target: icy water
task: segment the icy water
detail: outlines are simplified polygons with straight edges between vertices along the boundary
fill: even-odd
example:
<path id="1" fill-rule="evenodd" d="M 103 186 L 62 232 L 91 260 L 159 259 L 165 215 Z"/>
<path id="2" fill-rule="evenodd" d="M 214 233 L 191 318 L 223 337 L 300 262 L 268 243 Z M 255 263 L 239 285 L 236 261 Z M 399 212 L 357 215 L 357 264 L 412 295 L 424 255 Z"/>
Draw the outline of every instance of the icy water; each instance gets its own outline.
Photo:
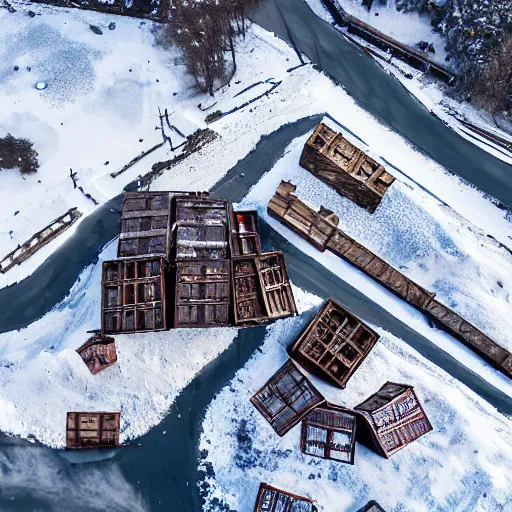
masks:
<path id="1" fill-rule="evenodd" d="M 61 452 L 12 438 L 0 437 L 0 511 L 75 511 L 106 510 L 135 512 L 140 510 L 191 511 L 201 510 L 201 500 L 196 484 L 200 477 L 197 471 L 198 443 L 204 410 L 214 396 L 234 375 L 263 341 L 264 327 L 242 330 L 230 348 L 207 367 L 180 395 L 165 420 L 146 435 L 115 452 L 73 454 L 74 465 Z M 503 171 L 500 162 L 477 148 L 469 149 L 466 142 L 429 116 L 401 87 L 327 25 L 316 18 L 301 0 L 271 0 L 258 15 L 258 22 L 284 38 L 293 37 L 295 44 L 342 82 L 363 106 L 403 133 L 443 164 L 462 175 L 458 168 L 474 168 L 475 160 L 481 164 L 480 171 L 491 188 Z M 23 327 L 41 316 L 64 297 L 82 269 L 95 260 L 101 247 L 116 235 L 118 230 L 120 198 L 118 197 L 86 219 L 79 227 L 76 234 L 66 243 L 31 277 L 16 286 L 0 291 L 0 331 Z M 285 251 L 290 278 L 299 286 L 322 297 L 334 296 L 357 314 L 403 339 L 429 359 L 466 384 L 504 413 L 512 414 L 512 399 L 494 388 L 359 292 L 296 249 L 262 222 L 262 239 L 266 247 Z M 239 201 L 258 178 L 277 161 L 290 141 L 312 129 L 322 116 L 316 116 L 285 126 L 267 137 L 221 181 L 212 190 L 217 196 Z M 449 140 L 454 146 L 448 153 L 442 144 Z M 423 118 L 428 125 L 426 135 L 421 135 Z M 283 14 L 288 21 L 288 28 L 283 24 Z"/>

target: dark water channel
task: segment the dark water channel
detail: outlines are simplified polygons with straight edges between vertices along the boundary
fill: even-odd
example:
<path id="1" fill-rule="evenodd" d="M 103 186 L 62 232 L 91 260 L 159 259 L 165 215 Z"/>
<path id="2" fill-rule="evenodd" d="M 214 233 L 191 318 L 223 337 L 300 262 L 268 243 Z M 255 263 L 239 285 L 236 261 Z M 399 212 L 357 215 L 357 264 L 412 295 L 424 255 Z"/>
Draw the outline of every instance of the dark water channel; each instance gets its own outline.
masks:
<path id="1" fill-rule="evenodd" d="M 204 410 L 218 391 L 228 382 L 263 341 L 265 327 L 241 330 L 230 348 L 204 369 L 180 395 L 163 421 L 146 435 L 117 451 L 113 457 L 95 462 L 71 464 L 57 451 L 0 435 L 0 511 L 85 511 L 98 510 L 129 511 L 146 510 L 186 512 L 200 510 L 201 504 L 197 483 L 198 442 Z M 285 39 L 290 33 L 296 44 L 313 59 L 329 66 L 329 70 L 367 108 L 400 131 L 411 128 L 411 140 L 418 139 L 419 146 L 428 152 L 440 148 L 436 158 L 440 161 L 448 156 L 456 166 L 448 168 L 458 172 L 460 158 L 467 169 L 475 166 L 475 152 L 466 153 L 466 141 L 458 136 L 449 142 L 458 148 L 448 150 L 444 145 L 447 136 L 441 123 L 429 124 L 432 118 L 413 102 L 403 88 L 392 85 L 388 76 L 326 24 L 317 19 L 300 0 L 270 0 L 258 15 L 258 23 L 274 30 Z M 82 222 L 73 236 L 30 277 L 15 286 L 0 291 L 0 331 L 19 329 L 40 317 L 64 298 L 82 269 L 96 260 L 100 249 L 118 233 L 120 197 L 117 197 Z M 512 399 L 486 382 L 358 291 L 298 250 L 266 224 L 262 223 L 262 239 L 264 247 L 285 251 L 290 276 L 296 285 L 321 297 L 335 297 L 360 316 L 400 337 L 429 359 L 468 386 L 504 413 L 512 415 Z M 279 159 L 288 144 L 314 127 L 322 116 L 318 115 L 287 125 L 266 137 L 212 189 L 213 194 L 236 202 L 241 200 L 253 183 Z M 503 178 L 503 169 L 494 158 L 481 152 L 476 160 L 489 175 L 491 184 Z M 424 141 L 412 119 L 424 119 L 429 121 Z M 379 98 L 367 99 L 379 88 Z M 429 136 L 438 142 L 432 146 L 428 144 Z"/>

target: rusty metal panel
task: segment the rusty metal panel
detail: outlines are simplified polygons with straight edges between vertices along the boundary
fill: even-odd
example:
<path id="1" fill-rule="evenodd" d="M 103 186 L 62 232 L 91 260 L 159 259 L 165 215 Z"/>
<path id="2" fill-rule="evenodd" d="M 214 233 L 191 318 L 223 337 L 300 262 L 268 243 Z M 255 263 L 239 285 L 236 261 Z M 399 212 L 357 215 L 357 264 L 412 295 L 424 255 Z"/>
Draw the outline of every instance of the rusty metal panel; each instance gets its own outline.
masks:
<path id="1" fill-rule="evenodd" d="M 324 124 L 320 123 L 304 146 L 300 161 L 300 165 L 333 188 L 340 194 L 350 199 L 360 206 L 367 209 L 373 213 L 379 205 L 382 198 L 394 179 L 381 165 L 343 137 L 341 133 L 336 133 Z"/>
<path id="2" fill-rule="evenodd" d="M 120 416 L 120 412 L 99 412 L 95 413 L 81 412 L 68 412 L 66 426 L 66 449 L 73 449 L 100 448 L 110 448 L 119 446 L 119 438 Z"/>
<path id="3" fill-rule="evenodd" d="M 360 437 L 362 442 L 372 447 L 381 455 L 387 458 L 433 429 L 414 391 L 412 386 L 387 382 L 379 391 L 354 408 L 362 421 L 362 427 L 363 433 Z"/>
<path id="4" fill-rule="evenodd" d="M 320 309 L 315 317 L 298 339 L 289 349 L 290 355 L 311 371 L 322 374 L 339 387 L 343 389 L 350 378 L 368 355 L 379 339 L 378 334 L 333 299 L 329 299 Z"/>
<path id="5" fill-rule="evenodd" d="M 102 285 L 102 332 L 109 333 L 138 332 L 162 330 L 167 329 L 165 283 L 165 260 L 161 258 L 139 258 L 141 259 L 109 261 L 103 262 Z"/>
<path id="6" fill-rule="evenodd" d="M 296 495 L 271 486 L 265 483 L 261 483 L 259 489 L 254 511 L 255 512 L 315 512 L 314 501 L 309 498 Z"/>
<path id="7" fill-rule="evenodd" d="M 92 337 L 77 350 L 78 353 L 88 367 L 92 374 L 96 374 L 112 365 L 117 361 L 117 357 L 114 338 L 97 334 Z"/>
<path id="8" fill-rule="evenodd" d="M 204 327 L 225 326 L 229 324 L 230 291 L 231 287 L 230 264 L 229 260 L 220 260 L 202 261 L 192 260 L 188 261 L 184 260 L 176 262 L 176 279 L 175 310 L 174 327 Z"/>
<path id="9" fill-rule="evenodd" d="M 325 402 L 323 397 L 293 362 L 289 359 L 251 399 L 252 403 L 270 424 L 279 436 L 283 436 L 296 425 L 315 407 Z"/>
<path id="10" fill-rule="evenodd" d="M 357 421 L 356 415 L 348 409 L 327 403 L 317 407 L 306 416 L 302 422 L 301 443 L 301 451 L 306 454 L 349 464 L 354 464 Z"/>

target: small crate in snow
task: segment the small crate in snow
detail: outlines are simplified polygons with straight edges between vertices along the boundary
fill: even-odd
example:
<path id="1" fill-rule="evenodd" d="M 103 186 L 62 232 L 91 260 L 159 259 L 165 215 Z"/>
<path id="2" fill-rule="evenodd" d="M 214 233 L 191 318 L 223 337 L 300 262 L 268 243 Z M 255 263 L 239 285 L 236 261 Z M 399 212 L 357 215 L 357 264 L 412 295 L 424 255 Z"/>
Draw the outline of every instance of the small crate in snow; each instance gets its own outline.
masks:
<path id="1" fill-rule="evenodd" d="M 98 333 L 93 336 L 76 351 L 78 353 L 88 367 L 92 374 L 96 374 L 112 365 L 117 361 L 117 357 L 114 338 L 102 335 Z"/>
<path id="2" fill-rule="evenodd" d="M 312 499 L 296 495 L 271 486 L 265 483 L 261 483 L 260 486 L 254 512 L 316 512 L 316 508 Z"/>
<path id="3" fill-rule="evenodd" d="M 279 436 L 282 436 L 301 421 L 307 414 L 317 406 L 325 402 L 323 397 L 299 369 L 292 360 L 288 360 L 251 399 L 252 403 L 270 424 Z"/>
<path id="4" fill-rule="evenodd" d="M 344 388 L 352 375 L 368 355 L 376 343 L 379 337 L 376 333 L 360 320 L 331 298 L 321 308 L 313 320 L 299 338 L 289 349 L 290 355 L 306 368 L 323 374 L 337 386 Z"/>
<path id="5" fill-rule="evenodd" d="M 414 391 L 412 386 L 388 382 L 374 394 L 354 409 L 360 420 L 358 426 L 358 440 L 371 447 L 378 453 L 387 458 L 433 429 Z"/>
<path id="6" fill-rule="evenodd" d="M 301 156 L 300 165 L 308 170 L 314 175 L 332 187 L 340 194 L 350 199 L 360 206 L 374 213 L 385 193 L 394 181 L 394 177 L 385 171 L 384 167 L 363 152 L 343 137 L 341 133 L 337 133 L 321 122 L 306 143 Z"/>
<path id="7" fill-rule="evenodd" d="M 81 412 L 67 412 L 66 442 L 66 449 L 73 449 L 96 448 L 111 448 L 119 446 L 119 438 L 120 416 L 120 412 L 99 412 L 95 413 Z"/>
<path id="8" fill-rule="evenodd" d="M 310 455 L 333 460 L 350 464 L 354 464 L 354 459 L 356 435 L 357 421 L 356 415 L 345 408 L 328 403 L 317 407 L 306 416 L 302 422 L 301 445 L 301 449 L 303 453 Z"/>
<path id="9" fill-rule="evenodd" d="M 376 501 L 372 500 L 369 502 L 363 507 L 356 512 L 385 512 L 385 511 Z"/>

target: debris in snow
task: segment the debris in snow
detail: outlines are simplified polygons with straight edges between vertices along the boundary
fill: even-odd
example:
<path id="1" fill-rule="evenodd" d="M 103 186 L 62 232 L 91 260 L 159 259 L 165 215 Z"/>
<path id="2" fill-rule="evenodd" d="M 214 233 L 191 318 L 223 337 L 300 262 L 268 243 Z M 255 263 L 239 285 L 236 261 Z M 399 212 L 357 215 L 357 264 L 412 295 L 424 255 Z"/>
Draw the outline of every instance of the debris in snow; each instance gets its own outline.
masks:
<path id="1" fill-rule="evenodd" d="M 91 31 L 98 35 L 102 35 L 103 33 L 103 32 L 100 27 L 96 26 L 98 25 L 94 25 L 90 24 L 89 27 Z"/>
<path id="2" fill-rule="evenodd" d="M 48 84 L 47 83 L 43 81 L 40 81 L 35 84 L 35 88 L 39 90 L 43 90 L 47 88 L 48 86 Z"/>
<path id="3" fill-rule="evenodd" d="M 19 71 L 19 66 L 15 65 L 14 67 L 14 71 Z"/>
<path id="4" fill-rule="evenodd" d="M 32 18 L 36 16 L 36 13 L 30 10 L 28 12 L 28 16 L 30 16 Z"/>
<path id="5" fill-rule="evenodd" d="M 116 24 L 115 22 L 111 22 L 112 23 L 109 23 L 108 28 L 110 31 L 111 29 L 111 31 L 116 29 Z"/>

